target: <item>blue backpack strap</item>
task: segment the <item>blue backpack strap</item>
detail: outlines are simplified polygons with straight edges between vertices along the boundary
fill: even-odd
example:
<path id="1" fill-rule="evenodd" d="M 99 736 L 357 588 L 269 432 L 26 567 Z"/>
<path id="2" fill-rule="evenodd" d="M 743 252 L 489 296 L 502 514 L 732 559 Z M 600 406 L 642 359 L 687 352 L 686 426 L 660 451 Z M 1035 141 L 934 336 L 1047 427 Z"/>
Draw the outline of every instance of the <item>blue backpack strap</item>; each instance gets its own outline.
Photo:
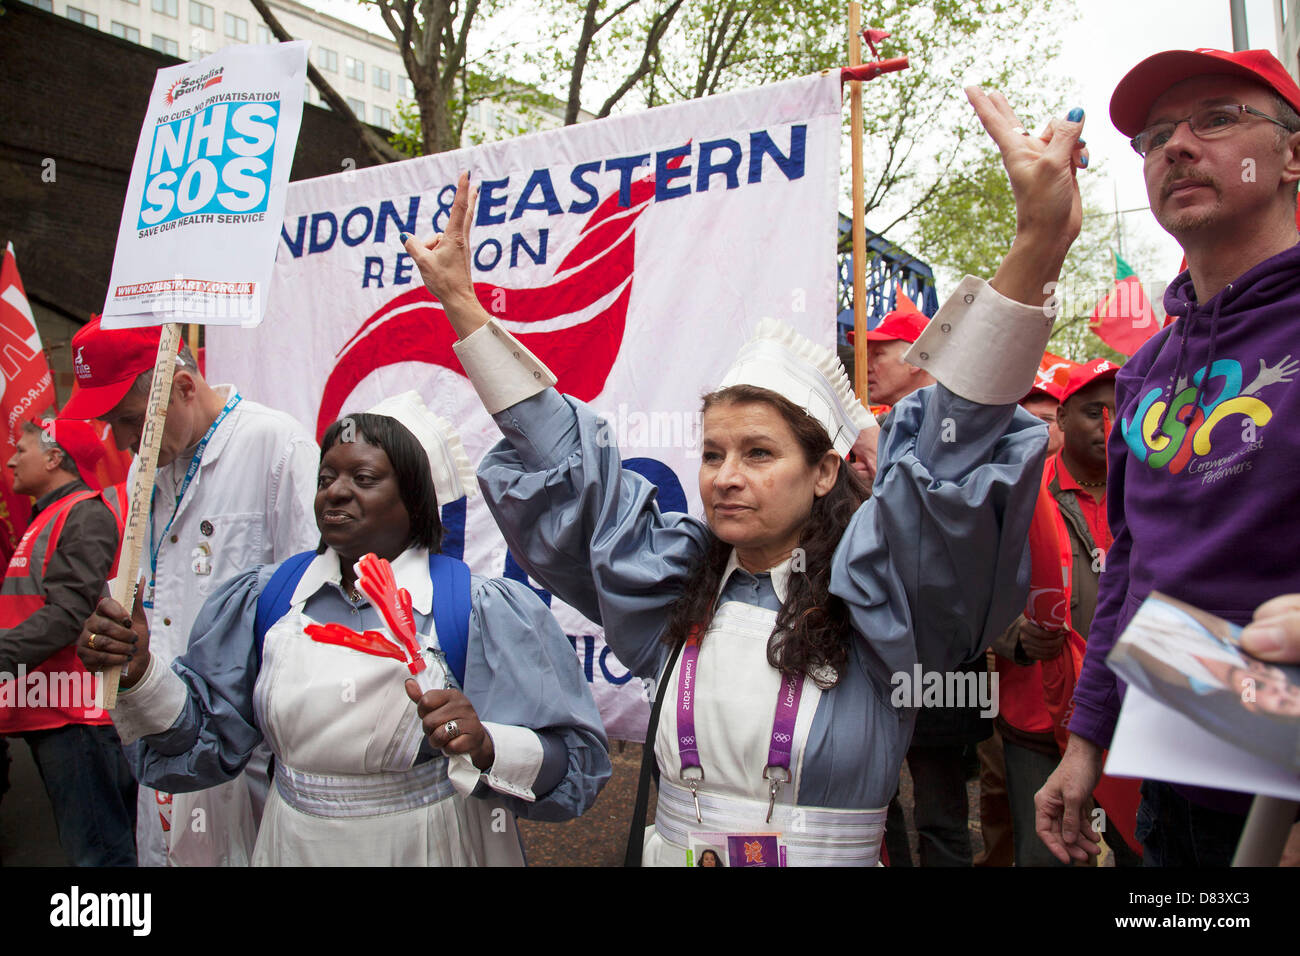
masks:
<path id="1" fill-rule="evenodd" d="M 255 647 L 257 662 L 260 669 L 264 641 L 267 631 L 287 613 L 295 589 L 309 564 L 316 556 L 316 551 L 307 551 L 288 558 L 273 573 L 269 582 L 257 599 L 254 626 Z"/>
<path id="2" fill-rule="evenodd" d="M 433 615 L 437 639 L 451 671 L 460 686 L 464 687 L 471 603 L 471 581 L 469 567 L 464 562 L 444 554 L 434 553 L 430 555 L 430 575 L 433 587 Z"/>

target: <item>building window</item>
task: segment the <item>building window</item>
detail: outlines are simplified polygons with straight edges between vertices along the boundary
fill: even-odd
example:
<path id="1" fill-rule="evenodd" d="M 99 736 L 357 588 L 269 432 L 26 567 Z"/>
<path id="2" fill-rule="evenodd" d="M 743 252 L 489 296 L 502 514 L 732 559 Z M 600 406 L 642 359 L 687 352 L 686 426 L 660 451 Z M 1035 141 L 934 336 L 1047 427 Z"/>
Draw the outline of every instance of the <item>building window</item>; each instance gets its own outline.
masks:
<path id="1" fill-rule="evenodd" d="M 413 83 L 405 76 L 400 76 L 398 82 L 398 87 L 400 95 L 409 99 L 414 99 L 415 93 Z"/>
<path id="2" fill-rule="evenodd" d="M 384 129 L 392 130 L 392 116 L 389 110 L 376 106 L 373 110 L 373 124 Z"/>
<path id="3" fill-rule="evenodd" d="M 140 34 L 138 29 L 113 20 L 110 32 L 115 36 L 137 44 L 140 42 Z"/>
<path id="4" fill-rule="evenodd" d="M 37 8 L 49 12 L 53 13 L 53 7 L 52 0 L 31 0 L 32 4 Z"/>
<path id="5" fill-rule="evenodd" d="M 345 57 L 345 73 L 348 78 L 364 82 L 364 63 L 357 59 L 350 57 Z"/>
<path id="6" fill-rule="evenodd" d="M 214 12 L 213 7 L 195 0 L 189 0 L 189 23 L 210 30 L 214 30 Z"/>
<path id="7" fill-rule="evenodd" d="M 312 83 L 309 81 L 305 84 L 304 103 L 311 103 L 313 100 L 313 94 L 314 88 Z"/>
<path id="8" fill-rule="evenodd" d="M 372 68 L 373 85 L 378 89 L 387 90 L 391 90 L 391 75 L 390 71 L 377 67 Z"/>
<path id="9" fill-rule="evenodd" d="M 152 48 L 159 52 L 175 57 L 179 57 L 179 49 L 177 41 L 156 34 L 152 34 L 151 43 Z"/>
<path id="10" fill-rule="evenodd" d="M 317 65 L 321 70 L 336 73 L 338 72 L 338 57 L 337 52 L 323 47 L 318 47 L 316 51 Z"/>
<path id="11" fill-rule="evenodd" d="M 247 42 L 248 36 L 248 20 L 234 15 L 230 13 L 224 13 L 224 32 L 226 37 L 242 42 Z"/>
<path id="12" fill-rule="evenodd" d="M 98 18 L 96 14 L 89 13 L 78 8 L 68 6 L 66 9 L 66 17 L 73 21 L 92 28 L 98 29 Z"/>
<path id="13" fill-rule="evenodd" d="M 351 97 L 347 97 L 346 102 L 357 118 L 363 122 L 365 121 L 365 106 L 364 102 Z"/>
<path id="14" fill-rule="evenodd" d="M 171 17 L 178 17 L 178 4 L 179 0 L 152 0 L 152 10 Z"/>
<path id="15" fill-rule="evenodd" d="M 256 42 L 259 44 L 269 44 L 273 41 L 268 27 L 264 25 L 258 25 L 256 28 Z"/>

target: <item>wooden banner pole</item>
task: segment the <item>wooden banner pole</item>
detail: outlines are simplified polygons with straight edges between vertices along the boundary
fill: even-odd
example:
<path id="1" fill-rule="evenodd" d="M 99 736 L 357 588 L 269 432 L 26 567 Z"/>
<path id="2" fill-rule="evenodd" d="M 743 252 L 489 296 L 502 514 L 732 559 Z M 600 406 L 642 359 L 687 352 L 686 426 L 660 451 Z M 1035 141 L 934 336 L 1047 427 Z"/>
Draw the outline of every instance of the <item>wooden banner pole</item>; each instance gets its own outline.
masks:
<path id="1" fill-rule="evenodd" d="M 134 607 L 139 573 L 141 552 L 147 542 L 149 513 L 157 468 L 157 464 L 181 332 L 179 323 L 171 322 L 163 325 L 150 389 L 138 456 L 138 462 L 120 554 L 117 574 L 111 589 L 113 599 L 129 612 Z M 105 709 L 112 710 L 116 704 L 121 667 L 113 667 L 103 673 Z"/>
<path id="2" fill-rule="evenodd" d="M 853 281 L 855 390 L 861 403 L 869 408 L 867 365 L 865 266 L 865 201 L 863 175 L 863 128 L 862 81 L 850 80 L 850 124 L 852 171 L 852 259 Z M 849 4 L 849 66 L 854 67 L 861 66 L 861 4 L 856 0 Z"/>

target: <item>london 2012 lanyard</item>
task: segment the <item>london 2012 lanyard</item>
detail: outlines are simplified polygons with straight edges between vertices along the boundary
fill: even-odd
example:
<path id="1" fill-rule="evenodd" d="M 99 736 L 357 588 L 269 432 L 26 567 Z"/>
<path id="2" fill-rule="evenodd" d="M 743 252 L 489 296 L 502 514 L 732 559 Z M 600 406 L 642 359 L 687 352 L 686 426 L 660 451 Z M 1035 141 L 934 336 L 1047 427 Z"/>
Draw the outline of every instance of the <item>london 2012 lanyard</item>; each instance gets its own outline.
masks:
<path id="1" fill-rule="evenodd" d="M 147 594 L 142 602 L 144 607 L 152 609 L 156 583 L 158 554 L 179 510 L 180 505 L 185 493 L 199 469 L 206 446 L 226 416 L 238 405 L 242 398 L 238 392 L 233 392 L 217 417 L 210 426 L 199 443 L 184 477 L 181 487 L 176 495 L 172 513 L 155 545 L 153 538 L 153 501 L 152 496 L 149 517 L 150 541 L 150 577 Z M 154 496 L 157 490 L 155 485 Z"/>
<path id="2" fill-rule="evenodd" d="M 698 788 L 704 777 L 699 755 L 694 720 L 700 637 L 698 628 L 693 630 L 683 649 L 677 691 L 677 726 L 681 779 L 691 792 L 698 822 L 703 823 L 698 796 Z M 795 726 L 804 680 L 804 674 L 793 675 L 782 673 L 771 734 L 767 762 L 762 777 L 769 782 L 770 801 L 766 822 L 771 822 L 776 797 L 781 786 L 792 779 L 791 767 L 792 745 Z"/>

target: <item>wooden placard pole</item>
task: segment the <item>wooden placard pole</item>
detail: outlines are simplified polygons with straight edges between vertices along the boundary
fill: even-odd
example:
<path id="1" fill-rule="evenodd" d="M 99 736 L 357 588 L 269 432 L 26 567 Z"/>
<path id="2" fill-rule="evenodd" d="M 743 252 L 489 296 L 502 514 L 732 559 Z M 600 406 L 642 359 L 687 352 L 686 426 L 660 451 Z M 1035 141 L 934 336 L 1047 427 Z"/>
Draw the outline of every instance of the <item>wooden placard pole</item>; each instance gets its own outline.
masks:
<path id="1" fill-rule="evenodd" d="M 163 324 L 150 389 L 138 456 L 138 463 L 120 553 L 117 576 L 113 582 L 111 597 L 129 611 L 134 607 L 142 550 L 148 539 L 148 521 L 156 475 L 158 458 L 180 338 L 180 324 L 172 322 Z M 112 710 L 116 703 L 121 667 L 113 667 L 103 673 L 105 709 Z"/>
<path id="2" fill-rule="evenodd" d="M 1253 801 L 1231 865 L 1235 867 L 1274 867 L 1278 865 L 1296 817 L 1298 803 L 1285 798 L 1256 795 Z"/>
<path id="3" fill-rule="evenodd" d="M 866 332 L 865 249 L 863 134 L 864 128 L 861 80 L 850 80 L 850 121 L 853 213 L 852 220 L 852 257 L 853 283 L 855 390 L 859 399 L 865 407 L 870 408 L 867 377 L 868 358 Z M 849 4 L 849 67 L 861 66 L 861 4 L 856 0 Z"/>

